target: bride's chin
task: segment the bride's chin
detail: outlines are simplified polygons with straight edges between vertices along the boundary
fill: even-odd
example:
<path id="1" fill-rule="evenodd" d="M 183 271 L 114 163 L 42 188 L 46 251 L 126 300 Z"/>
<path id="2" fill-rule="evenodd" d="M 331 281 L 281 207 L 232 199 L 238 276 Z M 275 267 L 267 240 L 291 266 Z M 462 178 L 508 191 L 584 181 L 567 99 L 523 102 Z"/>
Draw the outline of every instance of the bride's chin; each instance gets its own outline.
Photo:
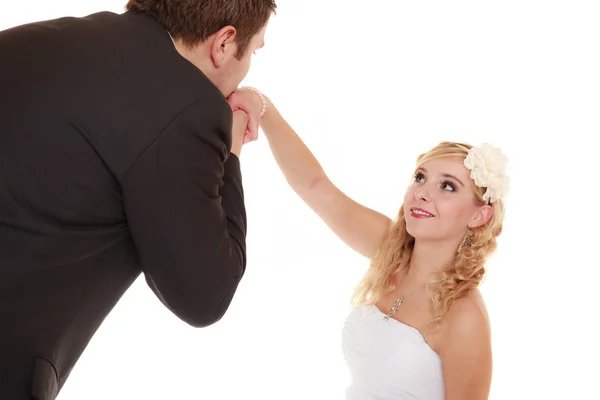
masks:
<path id="1" fill-rule="evenodd" d="M 415 241 L 422 241 L 433 240 L 438 238 L 435 234 L 434 232 L 425 232 L 424 229 L 410 229 L 408 225 L 407 228 L 407 233 L 415 239 Z"/>
<path id="2" fill-rule="evenodd" d="M 409 235 L 416 239 L 421 237 L 426 236 L 422 230 L 423 229 L 416 229 L 409 223 L 407 223 L 406 226 L 406 230 Z"/>

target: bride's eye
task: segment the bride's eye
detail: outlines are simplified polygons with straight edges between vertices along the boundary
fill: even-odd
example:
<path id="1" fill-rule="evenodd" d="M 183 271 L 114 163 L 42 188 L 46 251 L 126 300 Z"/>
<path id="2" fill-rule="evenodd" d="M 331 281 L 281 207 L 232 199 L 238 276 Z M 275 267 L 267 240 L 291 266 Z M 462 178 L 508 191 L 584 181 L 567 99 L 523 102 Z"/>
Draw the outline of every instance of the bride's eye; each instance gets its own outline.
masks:
<path id="1" fill-rule="evenodd" d="M 448 181 L 444 181 L 441 186 L 443 190 L 452 192 L 456 191 L 456 187 L 455 186 L 452 182 Z"/>

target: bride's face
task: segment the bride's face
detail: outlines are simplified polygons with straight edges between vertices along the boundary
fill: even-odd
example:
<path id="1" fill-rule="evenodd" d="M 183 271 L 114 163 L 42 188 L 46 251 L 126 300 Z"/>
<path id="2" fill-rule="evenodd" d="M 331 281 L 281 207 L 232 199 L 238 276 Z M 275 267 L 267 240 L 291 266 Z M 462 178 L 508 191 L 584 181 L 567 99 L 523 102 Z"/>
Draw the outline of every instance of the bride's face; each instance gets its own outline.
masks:
<path id="1" fill-rule="evenodd" d="M 404 210 L 407 232 L 418 240 L 450 240 L 459 242 L 468 228 L 475 228 L 484 224 L 491 218 L 493 210 L 491 206 L 481 203 L 474 192 L 473 183 L 469 176 L 469 172 L 460 158 L 430 160 L 415 171 L 413 182 L 406 192 L 404 202 Z"/>

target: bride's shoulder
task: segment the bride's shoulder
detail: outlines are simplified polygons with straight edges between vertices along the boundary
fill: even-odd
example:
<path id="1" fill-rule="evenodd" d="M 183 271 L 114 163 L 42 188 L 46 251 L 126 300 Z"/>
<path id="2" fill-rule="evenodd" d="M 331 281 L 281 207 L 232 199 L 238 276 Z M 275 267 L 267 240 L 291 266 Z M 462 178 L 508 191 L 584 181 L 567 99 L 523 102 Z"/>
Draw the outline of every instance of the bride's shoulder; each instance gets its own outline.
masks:
<path id="1" fill-rule="evenodd" d="M 488 342 L 490 337 L 490 323 L 488 314 L 484 299 L 479 290 L 476 289 L 471 291 L 465 296 L 458 300 L 449 311 L 443 325 L 445 341 L 448 345 L 454 345 L 458 342 L 464 341 L 469 342 L 475 340 L 479 342 Z"/>
<path id="2" fill-rule="evenodd" d="M 465 322 L 470 321 L 471 323 L 489 325 L 489 318 L 486 305 L 483 297 L 479 289 L 470 290 L 468 294 L 456 301 L 456 302 L 448 314 L 448 320 L 452 325 L 459 324 L 461 325 Z"/>

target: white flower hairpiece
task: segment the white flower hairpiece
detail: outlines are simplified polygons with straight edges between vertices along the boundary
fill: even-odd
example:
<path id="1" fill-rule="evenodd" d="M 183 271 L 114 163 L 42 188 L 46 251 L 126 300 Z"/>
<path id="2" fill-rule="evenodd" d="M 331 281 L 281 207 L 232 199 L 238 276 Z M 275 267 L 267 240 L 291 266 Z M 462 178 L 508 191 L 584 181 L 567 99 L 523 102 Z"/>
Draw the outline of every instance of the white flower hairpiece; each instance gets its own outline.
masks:
<path id="1" fill-rule="evenodd" d="M 485 143 L 478 147 L 474 147 L 470 149 L 464 161 L 465 167 L 471 171 L 470 176 L 474 181 L 476 186 L 487 189 L 483 196 L 483 200 L 492 203 L 504 199 L 508 191 L 509 181 L 505 171 L 507 163 L 507 157 L 497 148 L 489 144 Z"/>

